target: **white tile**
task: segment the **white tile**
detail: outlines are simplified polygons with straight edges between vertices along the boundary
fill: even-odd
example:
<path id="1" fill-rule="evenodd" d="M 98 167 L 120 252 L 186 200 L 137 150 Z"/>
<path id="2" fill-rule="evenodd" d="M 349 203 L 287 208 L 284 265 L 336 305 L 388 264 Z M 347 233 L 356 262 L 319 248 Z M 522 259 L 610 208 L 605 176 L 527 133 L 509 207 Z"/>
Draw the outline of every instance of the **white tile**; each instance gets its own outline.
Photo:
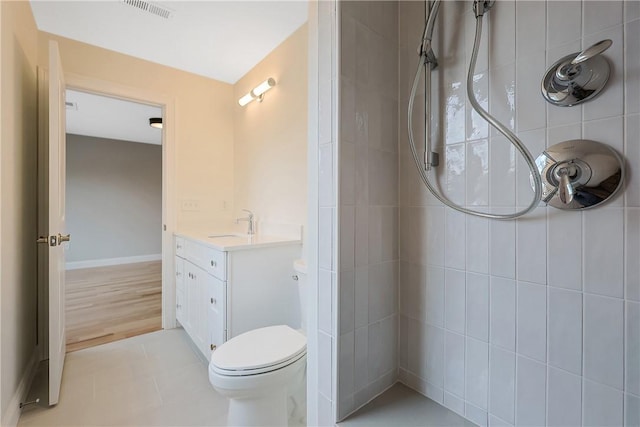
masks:
<path id="1" fill-rule="evenodd" d="M 604 208 L 584 212 L 584 219 L 584 280 L 584 291 L 614 297 L 623 297 L 623 252 L 624 226 L 623 210 L 616 208 Z"/>
<path id="2" fill-rule="evenodd" d="M 443 173 L 446 177 L 446 185 L 444 192 L 449 200 L 459 205 L 464 205 L 466 198 L 466 181 L 467 177 L 466 164 L 466 144 L 456 144 L 458 143 L 445 146 L 444 161 L 445 167 Z"/>
<path id="3" fill-rule="evenodd" d="M 547 9 L 547 43 L 548 47 L 554 47 L 580 38 L 582 34 L 582 27 L 581 16 L 582 18 L 581 2 L 571 1 L 551 1 L 546 3 Z"/>
<path id="4" fill-rule="evenodd" d="M 511 130 L 515 130 L 515 62 L 495 69 L 489 75 L 489 96 L 490 102 L 489 107 L 489 112 L 497 119 Z M 489 131 L 491 136 L 498 134 L 493 128 Z"/>
<path id="5" fill-rule="evenodd" d="M 354 392 L 354 379 L 355 359 L 354 336 L 354 332 L 352 331 L 340 336 L 339 359 L 339 370 L 340 374 L 338 380 L 338 389 L 339 397 L 341 400 L 348 396 L 351 396 Z"/>
<path id="6" fill-rule="evenodd" d="M 514 423 L 515 399 L 515 367 L 516 365 L 515 354 L 491 345 L 490 354 L 490 381 L 489 404 L 489 412 L 512 424 Z"/>
<path id="7" fill-rule="evenodd" d="M 368 264 L 374 264 L 382 262 L 382 250 L 383 245 L 382 238 L 382 207 L 378 206 L 370 206 L 368 209 Z"/>
<path id="8" fill-rule="evenodd" d="M 516 183 L 516 174 L 515 149 L 503 135 L 491 138 L 490 162 L 491 166 L 490 181 L 490 194 L 491 206 L 514 206 L 516 199 L 515 191 Z"/>
<path id="9" fill-rule="evenodd" d="M 355 59 L 358 49 L 355 36 L 356 21 L 352 17 L 347 14 L 341 14 L 343 15 L 340 21 L 340 58 L 341 74 L 342 76 L 352 80 L 355 76 Z"/>
<path id="10" fill-rule="evenodd" d="M 426 321 L 432 325 L 441 327 L 444 326 L 444 315 L 445 281 L 445 274 L 444 269 L 437 267 L 427 267 L 426 272 Z"/>
<path id="11" fill-rule="evenodd" d="M 486 427 L 488 424 L 487 414 L 486 410 L 483 410 L 467 403 L 465 406 L 465 413 L 467 418 L 476 424 L 481 427 Z"/>
<path id="12" fill-rule="evenodd" d="M 485 342 L 489 341 L 489 276 L 472 273 L 467 273 L 466 284 L 467 282 L 467 298 L 470 303 L 466 305 L 466 327 L 467 335 Z"/>
<path id="13" fill-rule="evenodd" d="M 466 267 L 467 271 L 482 273 L 489 273 L 489 221 L 485 218 L 478 217 L 469 215 L 465 215 L 466 219 Z"/>
<path id="14" fill-rule="evenodd" d="M 444 330 L 438 327 L 427 325 L 425 331 L 425 344 L 426 348 L 423 349 L 426 355 L 426 380 L 437 387 L 442 388 L 444 384 Z"/>
<path id="15" fill-rule="evenodd" d="M 369 266 L 369 323 L 374 322 L 382 319 L 394 313 L 397 309 L 398 296 L 397 293 L 398 267 L 397 262 L 389 262 L 375 265 Z"/>
<path id="16" fill-rule="evenodd" d="M 369 303 L 368 299 L 369 291 L 369 281 L 368 266 L 355 268 L 355 293 L 354 297 L 355 299 L 354 306 L 355 304 L 354 315 L 354 328 L 360 328 L 368 324 L 368 313 Z"/>
<path id="17" fill-rule="evenodd" d="M 465 214 L 455 211 L 452 209 L 447 209 L 445 215 L 445 266 L 450 268 L 465 269 Z"/>
<path id="18" fill-rule="evenodd" d="M 332 135 L 332 82 L 329 77 L 319 76 L 318 89 L 318 143 L 323 145 L 331 142 L 333 136 Z"/>
<path id="19" fill-rule="evenodd" d="M 356 205 L 355 210 L 355 221 L 354 262 L 356 267 L 366 267 L 369 263 L 369 208 L 365 206 Z"/>
<path id="20" fill-rule="evenodd" d="M 626 323 L 625 332 L 626 336 L 625 345 L 625 391 L 636 395 L 640 395 L 640 303 L 626 301 Z"/>
<path id="21" fill-rule="evenodd" d="M 582 220 L 583 216 L 574 212 L 555 209 L 548 211 L 548 283 L 552 286 L 578 290 L 582 290 Z"/>
<path id="22" fill-rule="evenodd" d="M 466 110 L 466 139 L 470 141 L 489 138 L 489 127 L 488 122 L 481 117 L 473 108 L 468 98 L 467 98 L 465 106 Z M 477 72 L 473 78 L 473 92 L 477 101 L 483 109 L 488 110 L 488 72 Z M 510 43 L 514 43 L 512 39 Z"/>
<path id="23" fill-rule="evenodd" d="M 445 310 L 444 325 L 446 329 L 463 334 L 465 331 L 465 308 L 466 304 L 465 299 L 466 292 L 465 285 L 465 275 L 464 271 L 447 269 L 445 271 Z"/>
<path id="24" fill-rule="evenodd" d="M 331 426 L 335 425 L 335 409 L 332 401 L 323 395 L 318 395 L 318 410 L 319 426 Z"/>
<path id="25" fill-rule="evenodd" d="M 488 395 L 489 365 L 489 347 L 487 343 L 476 340 L 472 338 L 466 338 L 465 380 L 465 395 L 466 401 L 486 411 L 487 407 Z"/>
<path id="26" fill-rule="evenodd" d="M 340 270 L 353 270 L 355 266 L 355 206 L 343 205 L 339 208 L 340 216 L 340 231 L 339 235 L 340 245 Z"/>
<path id="27" fill-rule="evenodd" d="M 408 321 L 408 331 L 407 335 L 408 343 L 408 356 L 407 358 L 408 370 L 415 375 L 424 379 L 426 364 L 425 355 L 423 351 L 425 344 L 425 334 L 424 329 L 425 325 L 421 322 L 417 320 L 409 318 Z"/>
<path id="28" fill-rule="evenodd" d="M 546 334 L 547 326 L 546 322 L 547 316 L 546 286 L 526 283 L 522 282 L 518 282 L 517 303 L 517 352 L 542 362 L 546 362 Z"/>
<path id="29" fill-rule="evenodd" d="M 330 271 L 323 269 L 319 269 L 318 278 L 318 321 L 319 329 L 331 335 L 332 331 L 332 303 L 333 299 L 332 295 L 333 287 L 332 273 Z"/>
<path id="30" fill-rule="evenodd" d="M 531 215 L 538 215 L 544 219 L 520 218 L 517 221 L 517 279 L 540 284 L 547 284 L 547 256 L 546 252 L 547 244 L 547 223 L 545 220 L 546 208 L 537 208 Z"/>
<path id="31" fill-rule="evenodd" d="M 334 208 L 320 208 L 318 218 L 319 225 L 318 226 L 318 259 L 319 267 L 324 269 L 331 270 L 333 269 L 333 222 L 335 210 Z"/>
<path id="32" fill-rule="evenodd" d="M 368 154 L 368 172 L 369 194 L 369 200 L 370 204 L 379 205 L 397 205 L 398 201 L 398 174 L 397 153 L 384 152 L 376 149 L 369 149 Z"/>
<path id="33" fill-rule="evenodd" d="M 449 392 L 461 398 L 464 397 L 465 371 L 465 336 L 446 331 L 444 339 L 444 389 Z"/>
<path id="34" fill-rule="evenodd" d="M 399 315 L 398 347 L 398 362 L 399 374 L 404 370 L 408 370 L 408 318 L 403 315 Z M 402 377 L 398 379 L 402 381 Z"/>
<path id="35" fill-rule="evenodd" d="M 464 400 L 457 397 L 449 393 L 444 392 L 444 406 L 456 413 L 460 415 L 464 416 L 465 407 Z"/>
<path id="36" fill-rule="evenodd" d="M 619 25 L 607 29 L 603 31 L 585 36 L 583 40 L 583 49 L 604 39 L 611 39 L 613 42 L 612 46 L 603 54 L 611 63 L 616 65 L 612 67 L 608 82 L 605 88 L 598 96 L 596 102 L 588 103 L 584 103 L 584 110 L 583 120 L 589 120 L 622 115 L 624 104 L 623 100 L 624 94 L 624 70 L 622 64 L 624 64 L 623 41 L 623 26 Z M 621 7 L 621 2 L 613 2 L 611 10 Z M 584 4 L 590 4 L 593 2 L 588 2 Z"/>
<path id="37" fill-rule="evenodd" d="M 515 221 L 490 221 L 490 269 L 491 275 L 499 276 L 509 278 L 515 278 L 516 261 L 515 260 L 516 246 L 515 225 Z"/>
<path id="38" fill-rule="evenodd" d="M 347 141 L 353 143 L 355 142 L 355 87 L 352 82 L 352 81 L 347 78 L 340 78 L 340 87 L 341 91 L 340 96 L 340 143 Z"/>
<path id="39" fill-rule="evenodd" d="M 335 205 L 333 179 L 333 144 L 324 144 L 319 147 L 318 163 L 319 161 L 318 171 L 319 207 L 330 207 Z"/>
<path id="40" fill-rule="evenodd" d="M 484 139 L 467 144 L 466 163 L 466 204 L 472 206 L 487 206 L 489 203 L 489 190 L 490 186 L 489 181 L 489 145 L 488 140 Z"/>
<path id="41" fill-rule="evenodd" d="M 444 207 L 434 207 L 426 208 L 426 224 L 424 237 L 426 240 L 426 263 L 433 265 L 442 266 L 444 265 Z"/>
<path id="42" fill-rule="evenodd" d="M 584 380 L 583 385 L 583 424 L 585 427 L 589 426 L 620 426 L 623 422 L 623 394 L 622 392 L 588 380 Z"/>
<path id="43" fill-rule="evenodd" d="M 640 115 L 632 115 L 625 118 L 625 149 L 624 153 L 628 162 L 632 165 L 636 165 L 640 163 L 640 148 L 637 142 L 637 137 L 640 133 Z M 626 184 L 625 193 L 627 206 L 636 207 L 640 207 L 640 174 L 636 172 L 635 168 L 627 168 L 626 173 Z M 640 63 L 638 67 L 640 70 Z"/>
<path id="44" fill-rule="evenodd" d="M 546 366 L 523 357 L 519 356 L 517 361 L 516 388 L 516 425 L 523 426 L 540 426 L 545 425 L 546 401 Z"/>
<path id="45" fill-rule="evenodd" d="M 546 125 L 546 101 L 540 95 L 540 88 L 536 85 L 530 83 L 538 80 L 545 74 L 545 50 L 544 49 L 524 53 L 522 59 L 519 59 L 516 65 L 516 105 L 517 127 L 519 132 L 541 128 Z M 533 3 L 535 8 L 539 9 L 541 5 Z M 516 8 L 519 9 L 522 3 L 518 3 Z"/>
<path id="46" fill-rule="evenodd" d="M 640 257 L 640 209 L 626 208 L 625 241 L 625 281 L 626 285 L 625 294 L 625 298 L 631 300 L 640 301 L 640 265 L 637 261 Z"/>
<path id="47" fill-rule="evenodd" d="M 619 1 L 588 1 L 583 3 L 584 34 L 586 35 L 591 34 L 622 23 L 623 2 Z"/>
<path id="48" fill-rule="evenodd" d="M 368 205 L 369 199 L 369 186 L 368 165 L 369 161 L 368 156 L 368 151 L 366 147 L 368 135 L 361 136 L 365 131 L 360 129 L 364 127 L 366 128 L 362 123 L 369 119 L 366 116 L 361 115 L 357 117 L 358 123 L 358 130 L 356 144 L 357 150 L 355 160 L 355 201 L 356 205 L 363 206 Z M 357 138 L 364 139 L 364 141 L 359 141 Z"/>
<path id="49" fill-rule="evenodd" d="M 517 55 L 522 56 L 528 55 L 534 52 L 544 51 L 545 47 L 546 10 L 543 4 L 535 2 L 516 2 L 516 49 Z"/>
<path id="50" fill-rule="evenodd" d="M 344 141 L 339 143 L 340 151 L 340 156 L 338 162 L 340 166 L 340 172 L 339 176 L 340 186 L 340 203 L 344 205 L 351 205 L 355 204 L 355 160 L 356 156 L 355 149 L 355 144 Z"/>
<path id="51" fill-rule="evenodd" d="M 584 122 L 584 131 L 583 129 L 584 138 L 594 140 L 606 144 L 615 149 L 618 153 L 622 153 L 624 149 L 624 129 L 623 118 L 620 116 Z M 592 179 L 597 180 L 596 175 Z M 606 177 L 600 177 L 601 180 Z"/>
<path id="52" fill-rule="evenodd" d="M 489 427 L 511 427 L 514 425 L 511 423 L 509 423 L 497 417 L 492 414 L 489 414 Z"/>
<path id="53" fill-rule="evenodd" d="M 499 3 L 498 7 L 492 8 L 490 14 L 492 23 L 499 23 L 499 25 L 491 26 L 492 31 L 487 31 L 488 35 L 482 37 L 488 37 L 491 48 L 491 54 L 489 58 L 491 69 L 515 62 L 516 56 L 516 46 L 515 42 L 516 8 L 515 2 L 505 2 Z"/>
<path id="54" fill-rule="evenodd" d="M 462 19 L 463 19 L 465 35 L 465 47 L 466 55 L 465 64 L 469 64 L 470 62 L 475 33 L 476 23 L 475 17 L 473 13 L 465 13 Z M 485 36 L 482 39 L 478 49 L 478 56 L 476 68 L 476 72 L 486 70 L 488 67 L 488 59 L 489 53 L 488 44 L 489 38 Z"/>
<path id="55" fill-rule="evenodd" d="M 426 382 L 425 392 L 425 396 L 437 403 L 443 406 L 444 398 L 444 393 L 443 389 L 432 384 L 428 382 Z"/>
<path id="56" fill-rule="evenodd" d="M 395 345 L 389 345 L 389 343 L 396 343 L 398 340 L 398 325 L 397 316 L 393 315 L 384 319 L 380 322 L 380 334 L 379 345 L 381 346 L 380 359 L 381 366 L 382 368 L 380 374 L 385 374 L 386 375 L 390 373 L 395 377 L 397 370 L 398 361 L 397 358 L 397 349 Z"/>
<path id="57" fill-rule="evenodd" d="M 332 366 L 333 352 L 332 348 L 333 344 L 333 339 L 327 334 L 320 332 L 318 335 L 318 352 L 319 356 L 318 358 L 319 362 L 318 369 L 318 388 L 320 393 L 327 397 L 332 396 Z"/>
<path id="58" fill-rule="evenodd" d="M 625 114 L 631 114 L 640 113 L 640 56 L 636 54 L 640 49 L 640 20 L 627 23 L 625 27 L 625 70 L 626 74 L 625 85 Z M 626 1 L 625 5 L 636 4 L 636 10 L 640 10 L 640 2 L 636 1 Z"/>
<path id="59" fill-rule="evenodd" d="M 341 335 L 354 331 L 355 294 L 355 271 L 351 270 L 340 272 L 339 287 L 339 293 L 340 301 L 339 305 L 340 309 L 339 328 Z"/>
<path id="60" fill-rule="evenodd" d="M 354 391 L 356 392 L 365 388 L 368 384 L 368 328 L 366 327 L 359 328 L 355 330 L 354 343 L 354 352 L 355 350 L 354 358 L 355 362 L 354 369 Z"/>
<path id="61" fill-rule="evenodd" d="M 581 377 L 573 375 L 561 370 L 550 367 L 548 369 L 548 389 L 547 412 L 547 426 L 552 427 L 577 426 L 581 425 L 582 391 Z"/>
<path id="62" fill-rule="evenodd" d="M 553 366 L 581 375 L 582 371 L 582 318 L 583 314 L 582 301 L 582 293 L 567 291 L 561 289 L 549 288 L 549 309 L 548 317 L 549 325 L 548 329 L 549 333 L 548 342 L 549 365 Z"/>
<path id="63" fill-rule="evenodd" d="M 491 344 L 500 346 L 515 352 L 515 338 L 516 332 L 515 328 L 516 322 L 516 281 L 497 277 L 491 277 L 490 292 L 490 342 Z"/>
<path id="64" fill-rule="evenodd" d="M 636 0 L 631 0 L 633 1 L 628 1 L 624 2 L 624 16 L 625 22 L 630 22 L 639 18 L 640 18 L 640 1 Z"/>
<path id="65" fill-rule="evenodd" d="M 640 398 L 629 394 L 625 394 L 625 401 L 624 406 L 625 410 L 624 425 L 626 427 L 634 427 L 640 425 Z"/>
<path id="66" fill-rule="evenodd" d="M 584 360 L 584 376 L 589 379 L 622 390 L 623 386 L 623 332 L 624 328 L 623 309 L 623 301 L 615 299 L 586 294 L 584 298 L 584 344 L 583 348 Z"/>
<path id="67" fill-rule="evenodd" d="M 385 206 L 381 208 L 381 249 L 381 262 L 393 261 L 398 259 L 398 219 L 399 211 L 397 207 Z"/>
<path id="68" fill-rule="evenodd" d="M 535 195 L 530 180 L 531 171 L 525 161 L 523 156 L 519 155 L 516 158 L 516 205 L 522 208 L 530 205 Z M 518 135 L 529 151 L 536 157 L 546 149 L 546 132 L 544 128 L 534 130 L 519 132 Z M 544 209 L 537 209 L 531 213 L 527 214 L 527 218 L 532 220 L 537 219 L 544 219 Z"/>

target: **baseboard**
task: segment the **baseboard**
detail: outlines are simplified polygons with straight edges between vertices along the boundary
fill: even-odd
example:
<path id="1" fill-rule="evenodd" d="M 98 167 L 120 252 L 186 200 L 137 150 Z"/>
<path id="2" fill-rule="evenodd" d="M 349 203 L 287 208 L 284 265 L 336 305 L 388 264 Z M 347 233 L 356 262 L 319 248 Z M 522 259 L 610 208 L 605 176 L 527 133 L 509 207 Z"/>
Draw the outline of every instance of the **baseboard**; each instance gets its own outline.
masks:
<path id="1" fill-rule="evenodd" d="M 150 255 L 145 255 L 128 257 L 114 258 L 79 261 L 71 262 L 67 262 L 65 266 L 66 270 L 70 270 L 118 265 L 162 260 L 162 254 L 152 254 Z"/>
<path id="2" fill-rule="evenodd" d="M 0 425 L 4 427 L 16 427 L 21 413 L 20 405 L 27 396 L 29 392 L 29 389 L 37 371 L 39 350 L 35 348 L 19 384 L 12 396 L 8 406 L 4 414 L 2 414 L 2 419 Z"/>

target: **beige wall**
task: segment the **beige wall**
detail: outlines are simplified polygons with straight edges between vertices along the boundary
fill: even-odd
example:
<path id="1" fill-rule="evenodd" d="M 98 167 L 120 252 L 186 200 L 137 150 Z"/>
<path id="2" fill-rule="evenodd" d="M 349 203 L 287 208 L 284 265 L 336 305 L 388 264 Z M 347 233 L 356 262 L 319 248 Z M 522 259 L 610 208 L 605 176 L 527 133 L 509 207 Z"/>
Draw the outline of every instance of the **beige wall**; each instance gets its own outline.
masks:
<path id="1" fill-rule="evenodd" d="M 1 11 L 1 48 L 2 64 L 0 86 L 1 115 L 0 154 L 1 187 L 0 210 L 2 214 L 0 225 L 2 244 L 0 280 L 0 364 L 1 381 L 0 392 L 0 412 L 3 426 L 7 420 L 8 410 L 15 411 L 7 406 L 16 391 L 35 349 L 36 343 L 36 198 L 37 111 L 37 83 L 36 72 L 37 50 L 37 30 L 27 1 L 2 1 L 0 5 Z"/>
<path id="2" fill-rule="evenodd" d="M 46 33 L 39 32 L 39 64 L 47 64 L 47 45 L 49 40 L 56 40 L 59 44 L 63 68 L 67 72 L 165 95 L 175 99 L 175 131 L 176 151 L 175 156 L 176 174 L 175 178 L 177 226 L 229 217 L 231 210 L 223 211 L 223 201 L 227 201 L 227 206 L 233 206 L 233 104 L 234 100 L 233 87 L 228 84 L 104 49 Z M 199 201 L 199 212 L 184 212 L 179 208 L 183 199 Z"/>
<path id="3" fill-rule="evenodd" d="M 234 130 L 235 136 L 234 177 L 235 214 L 240 214 L 239 209 L 246 208 L 252 210 L 260 220 L 306 225 L 307 121 L 307 51 L 307 25 L 305 24 L 279 46 L 234 85 Z M 253 102 L 244 107 L 238 105 L 236 100 L 269 77 L 273 77 L 277 83 L 266 95 L 263 102 Z"/>
<path id="4" fill-rule="evenodd" d="M 162 188 L 162 147 L 158 145 L 67 134 L 66 193 L 66 229 L 73 237 L 66 255 L 67 263 L 161 254 Z"/>

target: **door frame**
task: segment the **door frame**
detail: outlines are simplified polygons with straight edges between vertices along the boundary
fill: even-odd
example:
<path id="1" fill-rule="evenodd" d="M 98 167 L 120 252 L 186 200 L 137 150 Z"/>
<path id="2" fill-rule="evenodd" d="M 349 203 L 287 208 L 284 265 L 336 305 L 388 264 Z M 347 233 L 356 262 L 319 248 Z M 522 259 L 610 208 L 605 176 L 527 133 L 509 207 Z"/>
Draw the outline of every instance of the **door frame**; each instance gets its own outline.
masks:
<path id="1" fill-rule="evenodd" d="M 162 221 L 163 227 L 162 232 L 162 329 L 176 328 L 175 309 L 175 290 L 173 256 L 173 234 L 176 228 L 175 177 L 175 137 L 176 133 L 175 98 L 163 93 L 132 87 L 73 73 L 65 72 L 66 88 L 154 106 L 158 106 L 162 108 L 164 126 L 162 130 Z M 45 307 L 47 294 L 46 284 L 39 280 L 38 291 L 38 319 L 46 319 Z M 44 321 L 38 321 L 38 344 L 47 344 L 48 327 Z M 40 345 L 41 358 L 46 360 L 46 345 Z M 39 113 L 41 117 L 47 106 L 39 105 Z M 39 91 L 43 91 L 44 86 L 39 84 Z M 43 125 L 41 118 L 39 126 Z"/>

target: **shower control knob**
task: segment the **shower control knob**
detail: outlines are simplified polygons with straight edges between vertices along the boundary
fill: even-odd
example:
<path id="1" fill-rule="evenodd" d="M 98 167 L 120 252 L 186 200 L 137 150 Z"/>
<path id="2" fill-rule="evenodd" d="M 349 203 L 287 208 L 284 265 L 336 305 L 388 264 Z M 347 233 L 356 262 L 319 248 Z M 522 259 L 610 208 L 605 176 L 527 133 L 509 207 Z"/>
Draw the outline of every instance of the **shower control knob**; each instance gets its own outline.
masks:
<path id="1" fill-rule="evenodd" d="M 570 170 L 566 167 L 562 167 L 558 173 L 560 180 L 558 188 L 559 194 L 560 199 L 563 203 L 568 204 L 572 202 L 575 190 L 571 182 Z"/>

